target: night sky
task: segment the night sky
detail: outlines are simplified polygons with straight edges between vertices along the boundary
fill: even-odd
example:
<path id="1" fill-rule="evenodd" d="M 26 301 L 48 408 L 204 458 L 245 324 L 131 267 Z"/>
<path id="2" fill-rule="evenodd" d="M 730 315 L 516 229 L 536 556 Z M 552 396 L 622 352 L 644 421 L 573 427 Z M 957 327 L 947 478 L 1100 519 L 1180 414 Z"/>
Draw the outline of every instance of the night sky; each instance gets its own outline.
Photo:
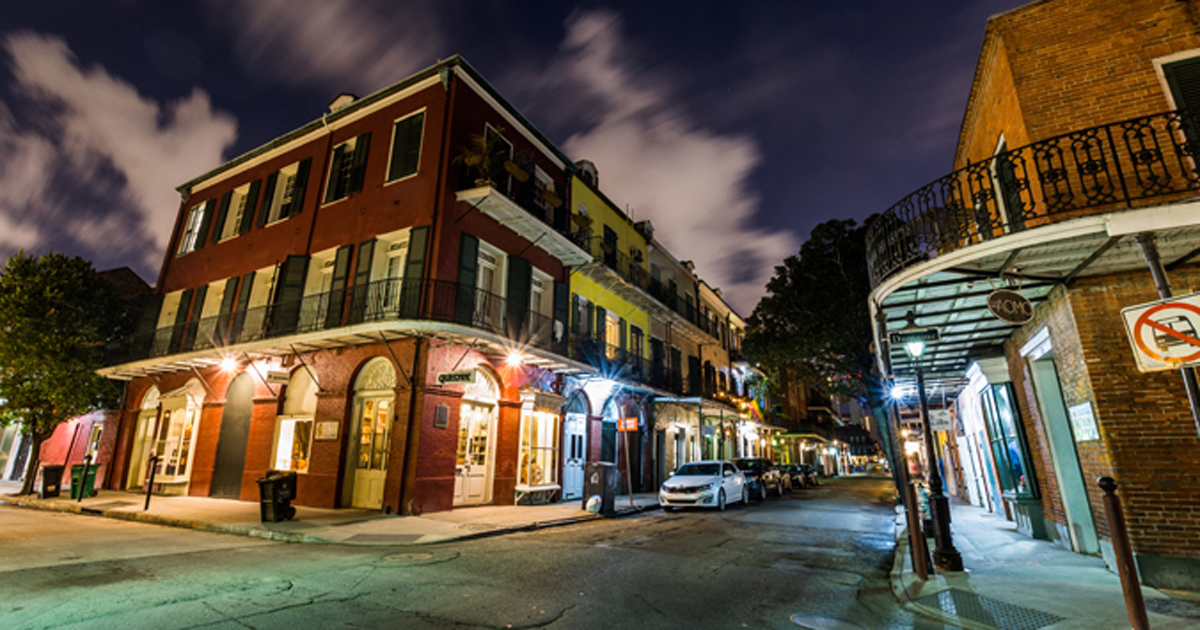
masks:
<path id="1" fill-rule="evenodd" d="M 638 220 L 652 219 L 658 237 L 680 260 L 694 260 L 701 277 L 718 288 L 745 317 L 752 312 L 775 265 L 797 250 L 814 225 L 836 217 L 863 221 L 949 169 L 987 17 L 1024 3 L 1016 0 L 978 0 L 817 2 L 806 0 L 577 3 L 445 0 L 426 2 L 263 0 L 60 2 L 6 2 L 0 13 L 0 255 L 53 251 L 86 257 L 100 269 L 128 265 L 153 284 L 178 207 L 176 186 L 223 162 L 319 117 L 340 91 L 366 95 L 459 52 L 569 156 L 596 162 L 603 191 Z"/>

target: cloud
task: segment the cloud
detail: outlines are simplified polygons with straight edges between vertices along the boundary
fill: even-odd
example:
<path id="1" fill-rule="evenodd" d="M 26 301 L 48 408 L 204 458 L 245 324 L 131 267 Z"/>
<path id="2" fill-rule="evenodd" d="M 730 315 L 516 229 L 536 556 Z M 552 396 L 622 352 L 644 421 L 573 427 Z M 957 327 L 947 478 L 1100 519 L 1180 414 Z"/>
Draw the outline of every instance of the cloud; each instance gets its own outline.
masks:
<path id="1" fill-rule="evenodd" d="M 757 228 L 751 224 L 761 199 L 749 188 L 748 178 L 761 162 L 760 150 L 752 137 L 724 135 L 703 128 L 673 101 L 668 81 L 638 65 L 620 34 L 621 21 L 616 14 L 600 11 L 575 14 L 569 21 L 560 59 L 544 76 L 547 85 L 564 80 L 599 103 L 593 127 L 570 136 L 563 146 L 574 159 L 589 159 L 597 165 L 603 191 L 617 203 L 629 205 L 637 220 L 651 219 L 657 237 L 677 258 L 696 262 L 697 273 L 710 285 L 721 289 L 726 299 L 744 316 L 748 316 L 763 294 L 776 265 L 799 249 L 799 241 L 790 232 Z"/>
<path id="2" fill-rule="evenodd" d="M 98 66 L 83 68 L 63 39 L 25 31 L 7 35 L 0 42 L 10 59 L 15 91 L 28 100 L 31 122 L 22 130 L 9 114 L 0 126 L 0 142 L 16 150 L 0 156 L 0 177 L 5 189 L 0 195 L 0 212 L 25 235 L 18 244 L 0 237 L 0 248 L 41 245 L 62 249 L 77 246 L 89 251 L 93 260 L 119 261 L 121 254 L 134 257 L 116 264 L 134 264 L 143 274 L 157 269 L 171 235 L 180 200 L 173 187 L 221 163 L 226 149 L 236 140 L 237 122 L 229 115 L 213 111 L 207 94 L 197 88 L 186 98 L 164 105 L 140 95 L 134 87 Z"/>
<path id="3" fill-rule="evenodd" d="M 432 52 L 441 49 L 441 40 L 433 14 L 410 2 L 399 8 L 391 3 L 364 3 L 345 0 L 234 0 L 230 2 L 209 4 L 222 10 L 213 19 L 233 22 L 236 51 L 249 70 L 268 80 L 286 85 L 317 85 L 365 94 L 375 91 L 432 63 Z"/>

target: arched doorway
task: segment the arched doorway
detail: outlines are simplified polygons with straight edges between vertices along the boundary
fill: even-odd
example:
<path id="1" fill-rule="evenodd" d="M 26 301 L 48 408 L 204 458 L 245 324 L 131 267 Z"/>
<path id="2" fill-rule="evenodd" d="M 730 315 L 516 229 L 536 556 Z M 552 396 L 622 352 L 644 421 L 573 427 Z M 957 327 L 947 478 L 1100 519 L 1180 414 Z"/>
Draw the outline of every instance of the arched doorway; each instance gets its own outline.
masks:
<path id="1" fill-rule="evenodd" d="M 198 379 L 192 378 L 182 387 L 162 394 L 160 398 L 161 416 L 157 423 L 153 450 L 157 459 L 155 481 L 163 494 L 183 495 L 187 494 L 200 418 L 205 395 L 204 387 Z"/>
<path id="2" fill-rule="evenodd" d="M 139 410 L 131 452 L 129 467 L 126 484 L 127 489 L 142 488 L 145 482 L 148 470 L 148 461 L 152 450 L 155 432 L 155 427 L 159 412 L 160 393 L 157 387 L 151 386 L 144 395 Z"/>
<path id="3" fill-rule="evenodd" d="M 289 379 L 283 404 L 283 413 L 277 417 L 271 467 L 276 470 L 288 470 L 300 473 L 308 473 L 313 434 L 314 419 L 317 401 L 316 393 L 318 389 L 315 382 L 307 369 L 302 368 L 294 371 Z"/>
<path id="4" fill-rule="evenodd" d="M 588 407 L 586 396 L 582 391 L 577 391 L 570 398 L 564 408 L 563 443 L 564 447 L 563 474 L 563 500 L 582 498 L 584 473 L 586 462 L 586 434 Z"/>
<path id="5" fill-rule="evenodd" d="M 356 508 L 381 509 L 386 476 L 394 411 L 394 394 L 397 383 L 395 367 L 386 358 L 376 357 L 366 364 L 356 381 L 354 402 L 347 444 L 347 455 L 342 502 Z"/>
<path id="6" fill-rule="evenodd" d="M 482 504 L 490 501 L 493 469 L 492 438 L 495 428 L 499 387 L 493 376 L 485 370 L 476 369 L 473 381 L 465 385 L 459 418 L 459 425 L 454 498 L 454 506 Z"/>
<path id="7" fill-rule="evenodd" d="M 213 474 L 210 490 L 210 496 L 220 498 L 236 498 L 240 496 L 245 464 L 246 451 L 253 408 L 254 382 L 250 374 L 243 372 L 233 379 L 227 391 L 220 427 Z"/>

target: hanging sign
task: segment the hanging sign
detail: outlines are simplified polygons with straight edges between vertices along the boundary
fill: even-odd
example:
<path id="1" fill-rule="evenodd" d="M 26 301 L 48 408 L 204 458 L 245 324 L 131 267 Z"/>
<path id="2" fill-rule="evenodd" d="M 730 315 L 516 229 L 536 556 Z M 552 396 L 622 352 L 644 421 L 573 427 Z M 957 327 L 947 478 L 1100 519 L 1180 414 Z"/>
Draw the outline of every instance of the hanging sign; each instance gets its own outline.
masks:
<path id="1" fill-rule="evenodd" d="M 949 410 L 929 410 L 929 422 L 931 431 L 949 431 L 953 428 L 952 424 L 951 413 Z"/>
<path id="2" fill-rule="evenodd" d="M 623 432 L 636 432 L 638 429 L 638 417 L 630 417 L 628 418 L 624 418 L 618 419 L 618 431 Z"/>
<path id="3" fill-rule="evenodd" d="M 1200 365 L 1200 293 L 1187 295 L 1123 308 L 1121 313 L 1136 361 L 1138 369 L 1144 373 Z"/>
<path id="4" fill-rule="evenodd" d="M 272 384 L 287 385 L 290 379 L 290 374 L 285 371 L 278 371 L 272 370 L 267 372 L 265 379 L 267 383 Z"/>
<path id="5" fill-rule="evenodd" d="M 1034 317 L 1034 306 L 1030 300 L 1017 291 L 1009 289 L 998 289 L 989 294 L 987 301 L 988 308 L 996 317 L 1007 323 L 1019 325 L 1027 323 Z"/>
<path id="6" fill-rule="evenodd" d="M 940 341 L 940 336 L 939 329 L 935 327 L 909 328 L 908 327 L 895 331 L 889 332 L 889 342 L 891 345 L 898 346 L 914 342 L 925 342 Z"/>
<path id="7" fill-rule="evenodd" d="M 439 372 L 437 375 L 437 381 L 439 385 L 454 384 L 461 384 L 474 383 L 475 370 L 460 370 L 458 371 Z"/>

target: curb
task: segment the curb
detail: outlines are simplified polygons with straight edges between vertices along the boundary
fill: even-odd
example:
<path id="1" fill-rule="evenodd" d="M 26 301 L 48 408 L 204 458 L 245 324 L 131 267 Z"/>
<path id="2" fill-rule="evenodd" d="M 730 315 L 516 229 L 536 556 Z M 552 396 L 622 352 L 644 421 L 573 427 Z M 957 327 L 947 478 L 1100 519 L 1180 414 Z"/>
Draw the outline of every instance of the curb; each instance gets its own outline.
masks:
<path id="1" fill-rule="evenodd" d="M 333 545 L 362 546 L 351 543 L 328 540 L 301 533 L 276 531 L 268 529 L 211 523 L 187 519 L 179 519 L 138 512 L 115 510 L 99 510 L 88 508 L 79 503 L 47 502 L 41 499 L 24 499 L 18 496 L 0 496 L 0 504 L 46 511 L 91 516 L 222 534 L 259 538 L 276 542 Z M 422 542 L 396 543 L 380 546 L 413 546 L 456 542 L 500 536 L 519 532 L 534 531 L 611 518 L 619 518 L 661 509 L 659 504 L 626 508 L 607 516 L 599 514 L 545 521 L 468 533 L 461 536 Z"/>
<path id="2" fill-rule="evenodd" d="M 918 603 L 912 599 L 904 584 L 905 566 L 906 558 L 909 554 L 909 531 L 907 525 L 897 528 L 894 563 L 890 573 L 890 580 L 892 593 L 902 608 L 916 615 L 943 622 L 944 624 L 969 630 L 997 630 L 994 626 L 980 623 L 948 612 L 942 609 Z M 931 574 L 929 582 L 936 582 L 937 578 Z M 914 573 L 913 583 L 918 581 Z"/>

